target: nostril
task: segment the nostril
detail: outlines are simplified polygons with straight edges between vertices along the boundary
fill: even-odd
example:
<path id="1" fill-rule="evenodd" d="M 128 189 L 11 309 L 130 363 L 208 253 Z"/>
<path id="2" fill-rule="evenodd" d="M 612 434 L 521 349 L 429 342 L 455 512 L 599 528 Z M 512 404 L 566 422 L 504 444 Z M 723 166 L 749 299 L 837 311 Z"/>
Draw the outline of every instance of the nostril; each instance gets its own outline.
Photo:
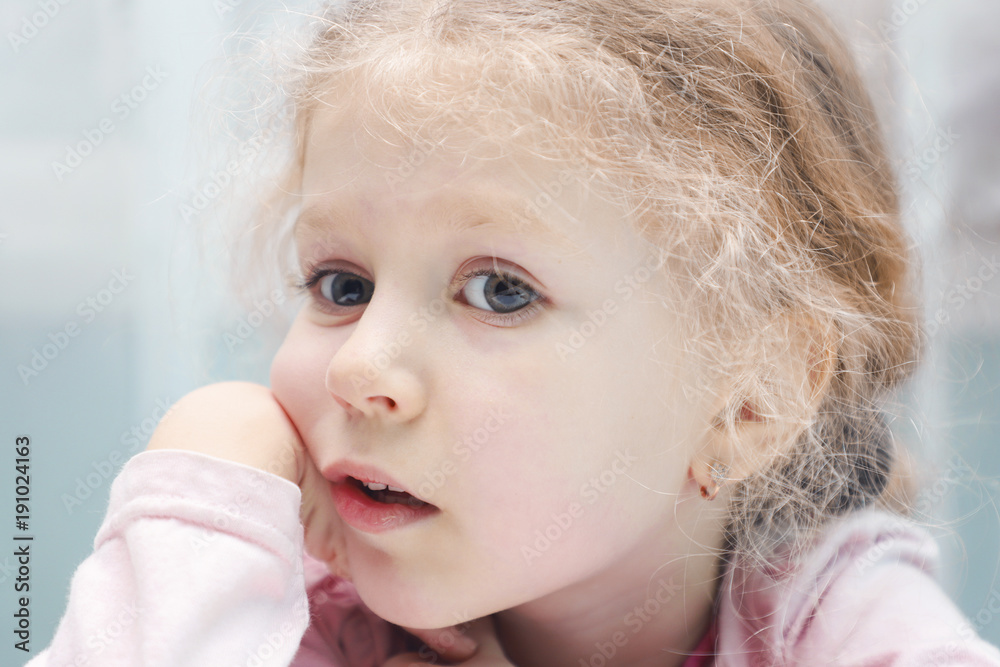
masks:
<path id="1" fill-rule="evenodd" d="M 374 397 L 369 397 L 369 401 L 376 403 L 382 402 L 388 410 L 392 410 L 396 408 L 396 402 L 392 398 L 385 396 L 372 396 Z"/>

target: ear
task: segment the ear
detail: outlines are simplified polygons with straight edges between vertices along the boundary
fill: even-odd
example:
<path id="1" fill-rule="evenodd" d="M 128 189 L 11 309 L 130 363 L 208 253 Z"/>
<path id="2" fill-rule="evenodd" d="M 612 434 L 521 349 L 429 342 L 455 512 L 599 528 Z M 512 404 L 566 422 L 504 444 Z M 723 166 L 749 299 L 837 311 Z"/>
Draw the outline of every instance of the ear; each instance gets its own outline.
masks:
<path id="1" fill-rule="evenodd" d="M 711 426 L 701 447 L 691 462 L 692 474 L 698 484 L 710 487 L 717 483 L 711 476 L 713 463 L 727 466 L 726 483 L 730 484 L 753 474 L 790 449 L 813 418 L 829 388 L 835 371 L 838 350 L 833 327 L 823 325 L 814 319 L 803 316 L 781 315 L 758 336 L 760 354 L 741 368 L 738 377 L 730 378 L 726 391 L 719 394 Z"/>

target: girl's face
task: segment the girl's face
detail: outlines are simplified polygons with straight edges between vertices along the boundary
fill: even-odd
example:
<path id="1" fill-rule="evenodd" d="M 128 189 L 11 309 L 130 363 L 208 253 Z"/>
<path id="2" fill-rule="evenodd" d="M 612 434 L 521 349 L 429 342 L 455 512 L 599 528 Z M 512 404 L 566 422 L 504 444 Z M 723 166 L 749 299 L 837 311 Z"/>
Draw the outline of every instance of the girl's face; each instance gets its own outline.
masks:
<path id="1" fill-rule="evenodd" d="M 315 119 L 305 159 L 302 212 L 295 231 L 303 276 L 313 276 L 309 294 L 271 368 L 272 389 L 297 427 L 317 468 L 333 481 L 352 576 L 365 603 L 386 620 L 412 627 L 440 627 L 524 604 L 623 567 L 658 544 L 657 563 L 687 549 L 684 512 L 701 502 L 688 467 L 711 416 L 704 394 L 691 395 L 696 371 L 684 357 L 675 297 L 666 303 L 645 291 L 666 292 L 666 282 L 652 270 L 657 256 L 628 226 L 626 210 L 584 186 L 570 165 L 518 157 L 488 158 L 481 149 L 468 157 L 420 144 L 374 141 L 355 122 L 320 113 Z M 363 490 L 361 480 L 398 487 L 428 505 L 386 502 L 407 495 Z M 548 222 L 545 228 L 527 219 L 532 214 Z"/>

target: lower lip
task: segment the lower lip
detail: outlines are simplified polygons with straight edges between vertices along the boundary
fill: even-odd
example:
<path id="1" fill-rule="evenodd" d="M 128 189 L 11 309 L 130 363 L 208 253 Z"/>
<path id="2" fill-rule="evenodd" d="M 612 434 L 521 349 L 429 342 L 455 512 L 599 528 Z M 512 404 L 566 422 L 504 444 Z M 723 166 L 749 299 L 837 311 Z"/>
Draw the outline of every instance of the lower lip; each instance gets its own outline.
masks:
<path id="1" fill-rule="evenodd" d="M 404 504 L 390 504 L 377 502 L 364 493 L 356 484 L 345 481 L 332 485 L 332 494 L 338 513 L 347 524 L 360 531 L 376 534 L 403 527 L 429 517 L 439 511 L 435 506 L 428 504 L 417 507 Z"/>

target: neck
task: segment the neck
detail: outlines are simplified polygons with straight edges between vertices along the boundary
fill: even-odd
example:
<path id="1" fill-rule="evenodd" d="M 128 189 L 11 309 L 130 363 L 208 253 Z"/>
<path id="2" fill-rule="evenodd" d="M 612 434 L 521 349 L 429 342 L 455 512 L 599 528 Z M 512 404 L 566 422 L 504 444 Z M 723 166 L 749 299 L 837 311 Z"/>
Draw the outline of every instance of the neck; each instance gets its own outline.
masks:
<path id="1" fill-rule="evenodd" d="M 698 517 L 697 532 L 685 534 L 675 527 L 643 538 L 622 558 L 588 579 L 523 605 L 497 613 L 494 618 L 499 639 L 508 657 L 519 667 L 550 667 L 554 665 L 569 667 L 627 666 L 636 667 L 680 667 L 695 648 L 712 621 L 713 605 L 720 581 L 719 562 L 723 538 L 722 517 L 707 518 L 707 514 Z"/>

